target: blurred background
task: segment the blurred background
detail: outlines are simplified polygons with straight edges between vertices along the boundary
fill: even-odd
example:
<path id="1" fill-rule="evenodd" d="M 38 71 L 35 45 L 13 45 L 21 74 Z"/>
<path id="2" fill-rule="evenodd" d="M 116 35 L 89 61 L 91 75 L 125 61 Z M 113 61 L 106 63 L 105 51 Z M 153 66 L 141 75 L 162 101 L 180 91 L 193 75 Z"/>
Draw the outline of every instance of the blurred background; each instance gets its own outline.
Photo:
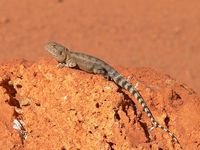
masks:
<path id="1" fill-rule="evenodd" d="M 43 47 L 47 41 L 52 40 L 59 42 L 70 48 L 99 57 L 113 65 L 128 67 L 151 67 L 171 76 L 179 81 L 186 83 L 190 87 L 194 89 L 197 93 L 200 93 L 200 17 L 200 0 L 189 1 L 185 0 L 180 1 L 174 0 L 157 0 L 156 2 L 152 0 L 69 0 L 4 0 L 0 0 L 0 63 L 8 62 L 16 58 L 24 58 L 28 60 L 34 61 L 41 57 L 51 57 Z"/>

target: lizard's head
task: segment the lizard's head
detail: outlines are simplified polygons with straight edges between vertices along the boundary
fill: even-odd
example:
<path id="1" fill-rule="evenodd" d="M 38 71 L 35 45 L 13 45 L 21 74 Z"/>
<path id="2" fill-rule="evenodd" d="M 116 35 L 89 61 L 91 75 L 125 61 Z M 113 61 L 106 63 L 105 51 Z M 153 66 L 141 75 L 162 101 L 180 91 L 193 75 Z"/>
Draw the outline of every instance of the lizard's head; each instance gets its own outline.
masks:
<path id="1" fill-rule="evenodd" d="M 67 59 L 69 50 L 60 44 L 59 44 L 55 42 L 51 41 L 46 44 L 45 45 L 45 49 L 49 50 L 47 51 L 50 52 L 57 61 L 62 63 L 63 62 Z"/>

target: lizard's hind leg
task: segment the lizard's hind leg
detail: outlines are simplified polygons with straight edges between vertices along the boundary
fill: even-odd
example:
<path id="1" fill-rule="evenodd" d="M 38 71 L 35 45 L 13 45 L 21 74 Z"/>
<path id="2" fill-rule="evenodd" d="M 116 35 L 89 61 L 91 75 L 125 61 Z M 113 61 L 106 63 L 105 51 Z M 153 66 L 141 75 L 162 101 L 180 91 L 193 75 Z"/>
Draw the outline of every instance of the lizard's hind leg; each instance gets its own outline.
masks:
<path id="1" fill-rule="evenodd" d="M 110 76 L 108 75 L 106 70 L 105 69 L 100 67 L 99 68 L 95 67 L 97 68 L 93 68 L 94 75 L 95 74 L 100 74 L 104 76 L 107 80 L 111 80 Z"/>

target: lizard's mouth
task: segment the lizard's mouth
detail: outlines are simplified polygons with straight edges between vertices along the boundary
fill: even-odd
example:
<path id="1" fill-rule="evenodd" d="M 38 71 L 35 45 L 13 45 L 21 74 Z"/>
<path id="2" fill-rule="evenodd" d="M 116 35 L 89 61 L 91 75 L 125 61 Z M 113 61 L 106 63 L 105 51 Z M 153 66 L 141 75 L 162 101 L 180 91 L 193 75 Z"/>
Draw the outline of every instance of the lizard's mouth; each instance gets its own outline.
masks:
<path id="1" fill-rule="evenodd" d="M 51 44 L 47 44 L 46 43 L 45 48 L 49 53 L 55 57 L 59 56 L 58 55 L 58 53 L 56 49 L 55 50 L 55 45 Z"/>
<path id="2" fill-rule="evenodd" d="M 55 57 L 55 58 L 58 57 L 58 54 L 54 48 L 49 48 L 51 49 L 47 49 L 49 53 Z"/>

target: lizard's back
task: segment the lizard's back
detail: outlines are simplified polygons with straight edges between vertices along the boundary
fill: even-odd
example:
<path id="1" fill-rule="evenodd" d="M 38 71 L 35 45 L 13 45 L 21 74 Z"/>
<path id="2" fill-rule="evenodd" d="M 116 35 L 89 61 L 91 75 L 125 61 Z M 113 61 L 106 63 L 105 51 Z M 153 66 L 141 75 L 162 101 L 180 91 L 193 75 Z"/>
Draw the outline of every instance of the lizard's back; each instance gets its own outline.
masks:
<path id="1" fill-rule="evenodd" d="M 74 60 L 78 66 L 78 68 L 87 72 L 94 73 L 93 70 L 96 68 L 106 70 L 104 71 L 109 72 L 109 70 L 114 69 L 111 66 L 102 60 L 93 56 L 88 55 L 83 53 L 74 52 L 70 52 L 70 55 Z"/>

